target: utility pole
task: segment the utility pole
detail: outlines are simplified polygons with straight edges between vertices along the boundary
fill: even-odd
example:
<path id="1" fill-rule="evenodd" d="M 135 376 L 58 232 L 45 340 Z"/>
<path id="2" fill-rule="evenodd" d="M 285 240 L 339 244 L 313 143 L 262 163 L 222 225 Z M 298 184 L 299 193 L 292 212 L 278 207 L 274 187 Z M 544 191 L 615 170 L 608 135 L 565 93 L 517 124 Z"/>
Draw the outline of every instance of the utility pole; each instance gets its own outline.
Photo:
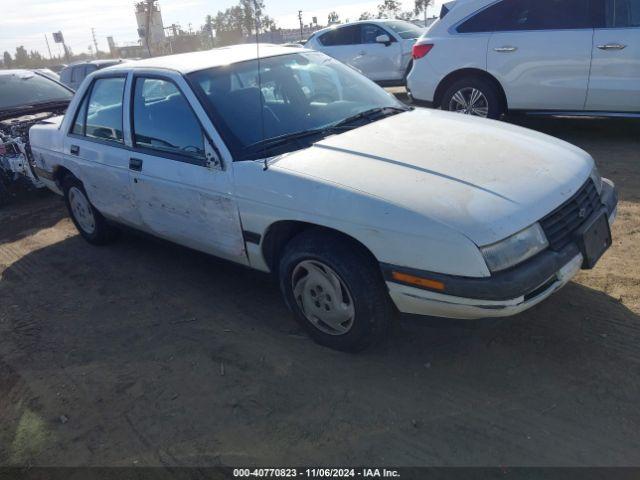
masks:
<path id="1" fill-rule="evenodd" d="M 45 40 L 49 54 L 49 56 L 51 60 L 53 59 L 51 51 L 49 44 L 48 39 L 46 34 L 44 34 Z"/>
<path id="2" fill-rule="evenodd" d="M 300 26 L 300 39 L 302 42 L 303 38 L 303 25 L 302 14 L 302 10 L 299 10 L 298 15 Z"/>
<path id="3" fill-rule="evenodd" d="M 95 54 L 96 58 L 98 58 L 99 50 L 97 42 L 95 33 L 95 29 L 92 27 L 91 29 L 94 47 L 95 47 Z"/>

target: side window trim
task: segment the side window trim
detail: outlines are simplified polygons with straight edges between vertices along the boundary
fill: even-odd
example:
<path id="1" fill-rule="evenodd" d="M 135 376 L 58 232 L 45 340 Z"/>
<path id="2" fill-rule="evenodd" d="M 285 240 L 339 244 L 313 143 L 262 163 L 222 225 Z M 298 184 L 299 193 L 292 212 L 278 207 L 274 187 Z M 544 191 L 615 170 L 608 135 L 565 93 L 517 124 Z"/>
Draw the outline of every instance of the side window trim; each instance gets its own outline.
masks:
<path id="1" fill-rule="evenodd" d="M 504 30 L 491 29 L 474 32 L 460 32 L 459 29 L 462 25 L 477 15 L 488 9 L 493 7 L 500 3 L 503 3 L 510 0 L 496 0 L 493 2 L 486 5 L 480 9 L 473 12 L 449 27 L 448 33 L 452 35 L 475 35 L 479 34 L 483 35 L 495 33 L 506 33 L 529 32 L 560 31 L 591 30 L 598 28 L 593 17 L 593 3 L 603 0 L 589 0 L 588 2 L 587 13 L 591 21 L 591 25 L 587 27 L 564 28 L 544 29 L 526 29 Z"/>
<path id="2" fill-rule="evenodd" d="M 202 124 L 186 95 L 181 87 L 171 78 L 162 74 L 150 73 L 138 73 L 134 72 L 131 81 L 131 89 L 129 101 L 129 124 L 131 135 L 131 150 L 150 155 L 161 157 L 180 162 L 199 166 L 206 167 L 208 163 L 206 159 L 199 159 L 186 155 L 164 151 L 136 145 L 135 137 L 134 114 L 134 107 L 136 88 L 136 83 L 140 78 L 145 79 L 155 79 L 168 82 L 175 86 L 184 99 L 197 122 L 203 136 L 203 141 L 209 142 L 212 147 L 218 156 L 222 158 L 219 150 Z"/>

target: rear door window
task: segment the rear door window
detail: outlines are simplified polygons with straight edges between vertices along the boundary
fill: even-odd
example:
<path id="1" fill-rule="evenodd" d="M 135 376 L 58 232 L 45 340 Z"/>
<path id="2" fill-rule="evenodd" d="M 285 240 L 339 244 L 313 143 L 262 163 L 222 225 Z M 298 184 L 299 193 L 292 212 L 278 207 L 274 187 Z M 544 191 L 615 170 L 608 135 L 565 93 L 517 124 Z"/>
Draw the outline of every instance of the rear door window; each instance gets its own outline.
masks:
<path id="1" fill-rule="evenodd" d="M 123 112 L 123 98 L 125 81 L 125 77 L 111 77 L 109 78 L 99 78 L 94 82 L 89 99 L 87 111 L 86 132 L 87 137 L 108 141 L 123 143 L 123 124 L 122 120 Z"/>
<path id="2" fill-rule="evenodd" d="M 76 83 L 80 82 L 83 78 L 83 76 L 84 66 L 77 66 L 72 68 L 71 75 L 71 82 Z"/>
<path id="3" fill-rule="evenodd" d="M 483 10 L 464 22 L 458 27 L 457 32 L 464 33 L 533 30 L 553 30 L 593 28 L 589 8 L 589 0 L 502 0 L 501 2 L 494 4 Z"/>
<path id="4" fill-rule="evenodd" d="M 337 28 L 324 34 L 319 39 L 324 46 L 334 46 L 353 45 L 361 43 L 361 25 L 349 25 L 347 26 Z"/>
<path id="5" fill-rule="evenodd" d="M 606 28 L 619 28 L 640 27 L 640 0 L 605 0 L 605 22 Z"/>

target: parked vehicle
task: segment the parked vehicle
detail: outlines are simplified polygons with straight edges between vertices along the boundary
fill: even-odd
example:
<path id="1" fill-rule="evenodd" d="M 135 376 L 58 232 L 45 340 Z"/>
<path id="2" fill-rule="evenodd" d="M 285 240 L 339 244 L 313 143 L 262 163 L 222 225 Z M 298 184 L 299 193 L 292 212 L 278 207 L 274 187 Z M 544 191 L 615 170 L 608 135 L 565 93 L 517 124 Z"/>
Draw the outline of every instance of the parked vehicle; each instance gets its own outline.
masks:
<path id="1" fill-rule="evenodd" d="M 35 71 L 58 82 L 60 82 L 60 78 L 59 74 L 49 68 L 39 68 L 41 69 L 36 69 Z"/>
<path id="2" fill-rule="evenodd" d="M 64 113 L 73 95 L 71 90 L 38 71 L 18 70 L 0 70 L 0 206 L 10 200 L 11 193 L 14 187 L 39 188 L 45 187 L 35 172 L 29 142 L 28 129 L 36 123 Z"/>
<path id="3" fill-rule="evenodd" d="M 275 275 L 290 310 L 316 341 L 341 350 L 359 350 L 384 336 L 395 312 L 469 319 L 512 315 L 532 307 L 566 284 L 581 268 L 591 268 L 611 244 L 610 224 L 615 217 L 617 199 L 613 183 L 602 179 L 588 153 L 555 138 L 514 126 L 430 110 L 409 108 L 356 71 L 319 52 L 263 45 L 257 61 L 255 44 L 139 61 L 95 72 L 81 85 L 65 117 L 31 127 L 31 143 L 40 176 L 52 190 L 64 195 L 71 216 L 81 235 L 92 244 L 107 244 L 115 238 L 118 223 Z"/>
<path id="4" fill-rule="evenodd" d="M 444 5 L 442 16 L 415 45 L 413 51 L 414 65 L 407 82 L 411 97 L 418 101 L 427 102 L 446 110 L 496 119 L 508 111 L 589 115 L 640 115 L 640 0 L 457 0 Z"/>
<path id="5" fill-rule="evenodd" d="M 61 82 L 74 90 L 78 88 L 84 79 L 92 72 L 118 64 L 125 60 L 118 59 L 116 60 L 95 60 L 75 63 L 63 68 L 60 72 L 60 80 Z"/>
<path id="6" fill-rule="evenodd" d="M 425 30 L 409 22 L 397 20 L 386 20 L 382 19 L 349 23 L 330 27 L 314 33 L 306 43 L 304 47 L 322 52 L 355 68 L 369 78 L 383 85 L 404 85 L 407 74 L 411 67 L 412 55 L 412 46 Z"/>

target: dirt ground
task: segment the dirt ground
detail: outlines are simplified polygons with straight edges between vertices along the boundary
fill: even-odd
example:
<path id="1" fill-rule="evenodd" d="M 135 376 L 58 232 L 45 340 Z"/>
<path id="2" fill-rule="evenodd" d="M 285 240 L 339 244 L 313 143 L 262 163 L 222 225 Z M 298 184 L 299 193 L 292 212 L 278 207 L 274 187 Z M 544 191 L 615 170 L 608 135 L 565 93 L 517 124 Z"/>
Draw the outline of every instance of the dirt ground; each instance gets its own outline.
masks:
<path id="1" fill-rule="evenodd" d="M 82 241 L 69 221 L 61 201 L 53 195 L 31 195 L 0 211 L 0 465 L 272 465 L 571 465 L 640 465 L 640 123 L 626 120 L 524 119 L 511 120 L 574 142 L 594 155 L 603 174 L 617 182 L 621 199 L 612 248 L 593 271 L 585 272 L 555 296 L 528 312 L 498 324 L 403 320 L 387 343 L 357 356 L 342 354 L 314 345 L 296 326 L 281 299 L 276 285 L 270 277 L 175 246 L 129 233 L 113 246 L 98 249 Z"/>

